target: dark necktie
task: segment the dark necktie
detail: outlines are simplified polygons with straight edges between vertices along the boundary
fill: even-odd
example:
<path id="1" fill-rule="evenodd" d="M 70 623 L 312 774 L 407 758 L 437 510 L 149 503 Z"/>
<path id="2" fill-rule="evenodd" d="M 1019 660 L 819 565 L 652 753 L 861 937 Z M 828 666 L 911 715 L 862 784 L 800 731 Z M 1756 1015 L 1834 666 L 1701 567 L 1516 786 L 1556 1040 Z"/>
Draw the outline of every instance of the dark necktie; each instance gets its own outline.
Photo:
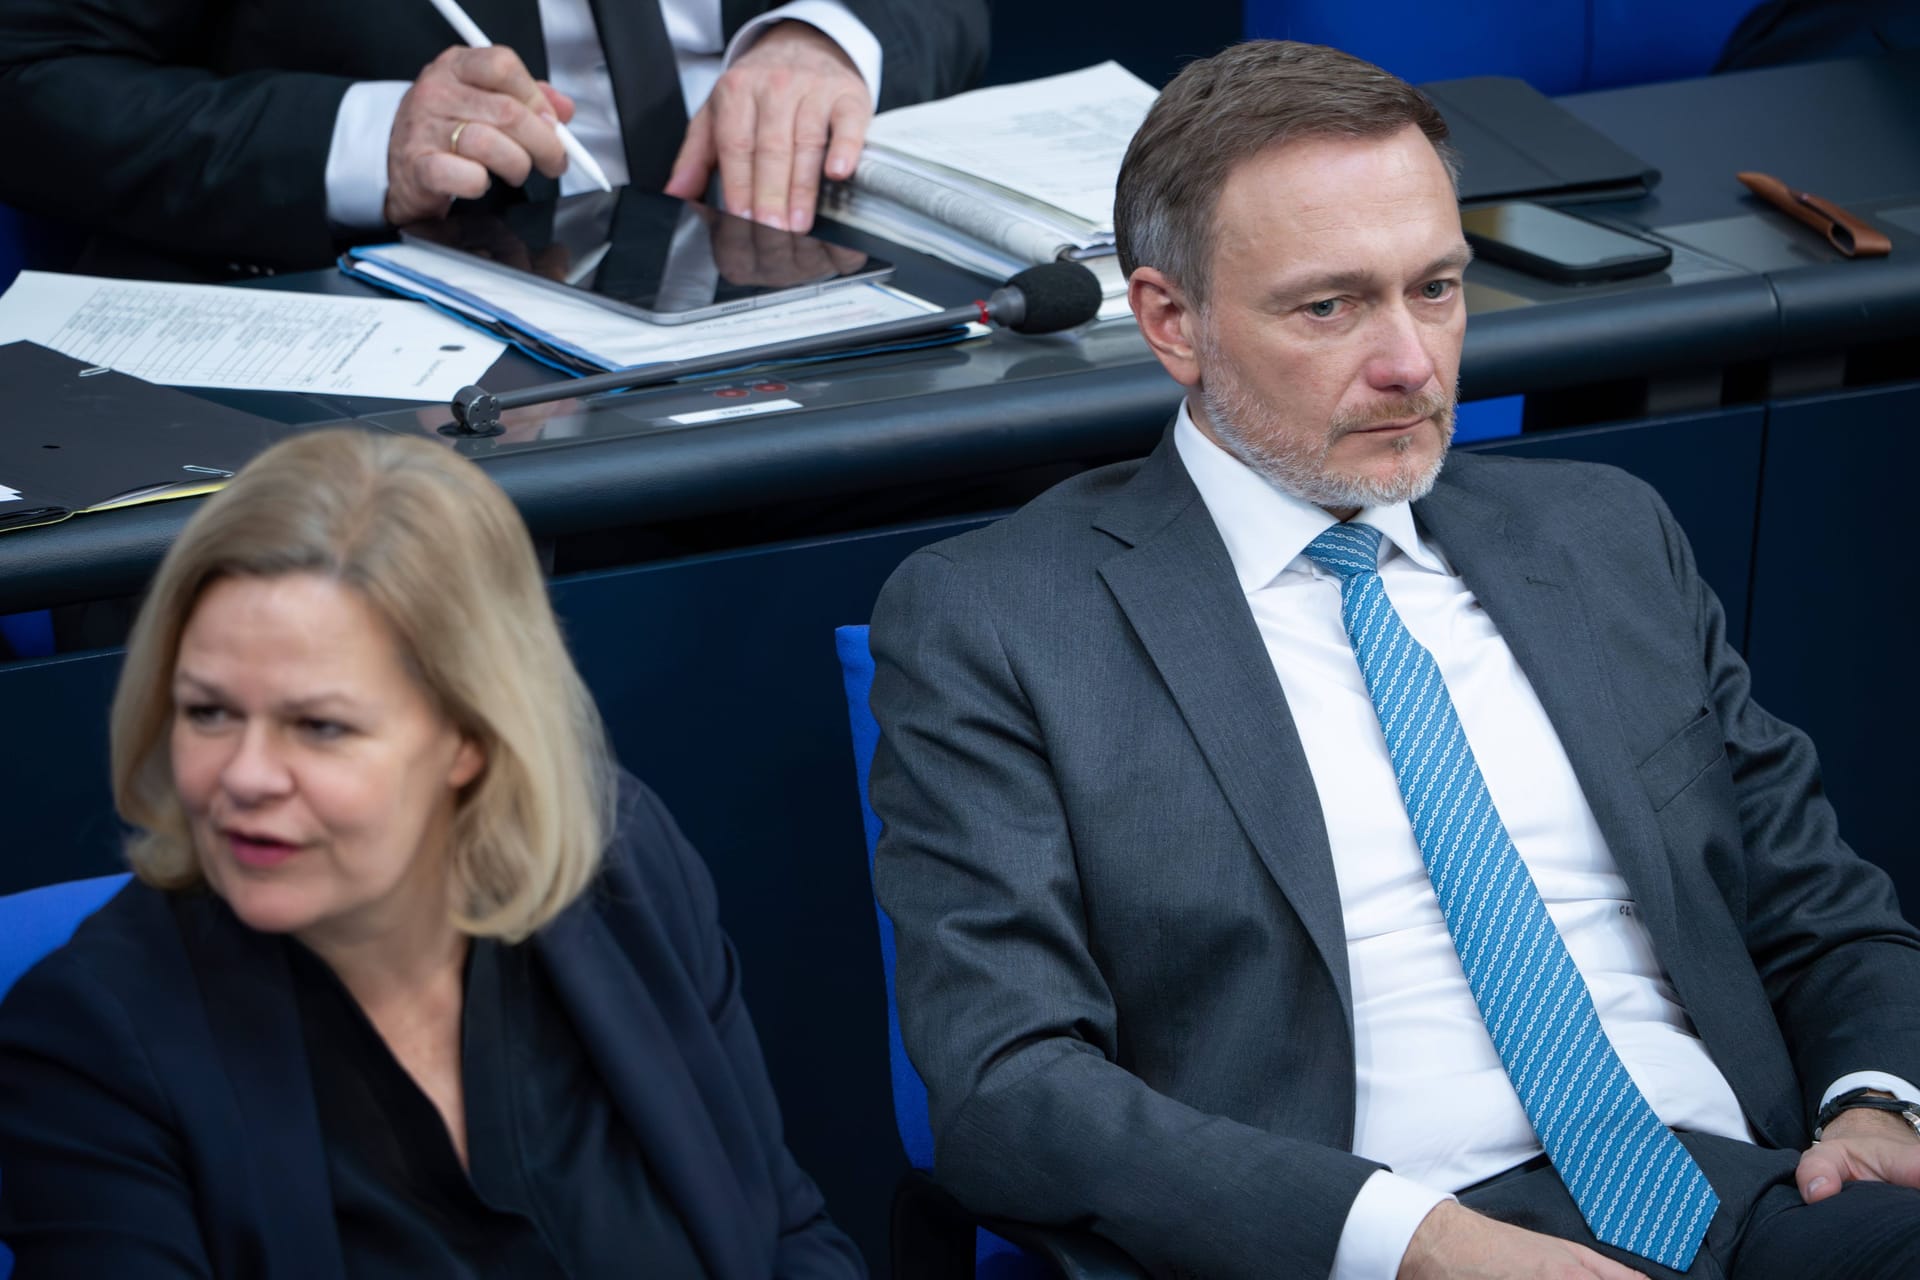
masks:
<path id="1" fill-rule="evenodd" d="M 602 47 L 606 54 L 629 171 L 630 183 L 638 190 L 658 192 L 664 187 L 685 135 L 688 121 L 677 67 L 657 0 L 590 0 Z"/>

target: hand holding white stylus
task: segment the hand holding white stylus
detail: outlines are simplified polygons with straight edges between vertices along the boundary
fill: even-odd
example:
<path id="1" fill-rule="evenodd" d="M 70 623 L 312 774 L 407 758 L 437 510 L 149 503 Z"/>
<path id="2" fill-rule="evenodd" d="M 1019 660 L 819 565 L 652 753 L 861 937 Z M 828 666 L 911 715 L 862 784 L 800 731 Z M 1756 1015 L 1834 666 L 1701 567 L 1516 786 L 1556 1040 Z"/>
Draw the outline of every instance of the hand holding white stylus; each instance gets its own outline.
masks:
<path id="1" fill-rule="evenodd" d="M 554 122 L 553 127 L 569 159 L 603 191 L 612 191 L 611 186 L 604 172 L 584 146 L 562 123 Z M 434 7 L 468 46 L 475 48 L 489 48 L 492 43 L 455 0 L 429 0 Z"/>

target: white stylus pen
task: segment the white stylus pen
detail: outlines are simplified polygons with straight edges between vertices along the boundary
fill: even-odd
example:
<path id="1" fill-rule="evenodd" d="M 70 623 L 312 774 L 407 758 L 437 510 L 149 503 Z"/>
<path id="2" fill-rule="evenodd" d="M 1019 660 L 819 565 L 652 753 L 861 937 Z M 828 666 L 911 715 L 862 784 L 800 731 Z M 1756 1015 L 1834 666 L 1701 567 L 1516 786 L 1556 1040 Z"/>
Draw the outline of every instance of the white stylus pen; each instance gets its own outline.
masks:
<path id="1" fill-rule="evenodd" d="M 611 185 L 604 172 L 584 146 L 564 125 L 556 121 L 554 125 L 558 138 L 571 161 L 603 191 L 612 192 Z M 492 43 L 455 0 L 430 0 L 433 6 L 467 45 L 477 48 L 489 47 Z"/>

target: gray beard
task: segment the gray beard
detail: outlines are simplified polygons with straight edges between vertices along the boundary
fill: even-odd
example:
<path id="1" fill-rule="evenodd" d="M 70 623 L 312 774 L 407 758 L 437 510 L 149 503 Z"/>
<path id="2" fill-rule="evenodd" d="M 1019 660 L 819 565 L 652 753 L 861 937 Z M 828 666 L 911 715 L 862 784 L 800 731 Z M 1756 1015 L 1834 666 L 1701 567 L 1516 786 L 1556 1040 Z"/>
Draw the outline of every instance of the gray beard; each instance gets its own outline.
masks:
<path id="1" fill-rule="evenodd" d="M 1202 383 L 1202 403 L 1215 435 L 1235 457 L 1287 493 L 1329 510 L 1361 509 L 1417 501 L 1429 493 L 1440 475 L 1453 433 L 1455 394 L 1431 394 L 1409 397 L 1392 412 L 1361 418 L 1336 418 L 1318 446 L 1286 440 L 1279 431 L 1258 429 L 1270 423 L 1270 413 L 1230 378 Z M 1409 457 L 1388 476 L 1380 478 L 1330 474 L 1326 465 L 1335 442 L 1350 431 L 1382 420 L 1393 421 L 1416 415 L 1432 417 L 1442 434 L 1442 450 L 1430 463 L 1417 463 Z M 1396 451 L 1409 456 L 1414 441 L 1410 436 L 1395 442 Z"/>

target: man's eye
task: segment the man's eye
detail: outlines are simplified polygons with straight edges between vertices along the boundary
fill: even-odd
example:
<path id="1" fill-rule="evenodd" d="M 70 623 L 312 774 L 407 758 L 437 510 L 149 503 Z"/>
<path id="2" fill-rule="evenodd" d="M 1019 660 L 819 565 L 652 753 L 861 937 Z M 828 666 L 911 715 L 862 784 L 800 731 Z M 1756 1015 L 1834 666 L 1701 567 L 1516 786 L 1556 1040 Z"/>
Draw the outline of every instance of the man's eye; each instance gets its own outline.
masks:
<path id="1" fill-rule="evenodd" d="M 1441 279 L 1427 282 L 1422 286 L 1422 295 L 1429 300 L 1436 301 L 1443 300 L 1452 293 L 1455 282 L 1449 279 Z"/>
<path id="2" fill-rule="evenodd" d="M 1337 299 L 1323 299 L 1308 303 L 1305 309 L 1312 317 L 1324 319 L 1332 317 L 1338 310 L 1341 302 Z"/>

